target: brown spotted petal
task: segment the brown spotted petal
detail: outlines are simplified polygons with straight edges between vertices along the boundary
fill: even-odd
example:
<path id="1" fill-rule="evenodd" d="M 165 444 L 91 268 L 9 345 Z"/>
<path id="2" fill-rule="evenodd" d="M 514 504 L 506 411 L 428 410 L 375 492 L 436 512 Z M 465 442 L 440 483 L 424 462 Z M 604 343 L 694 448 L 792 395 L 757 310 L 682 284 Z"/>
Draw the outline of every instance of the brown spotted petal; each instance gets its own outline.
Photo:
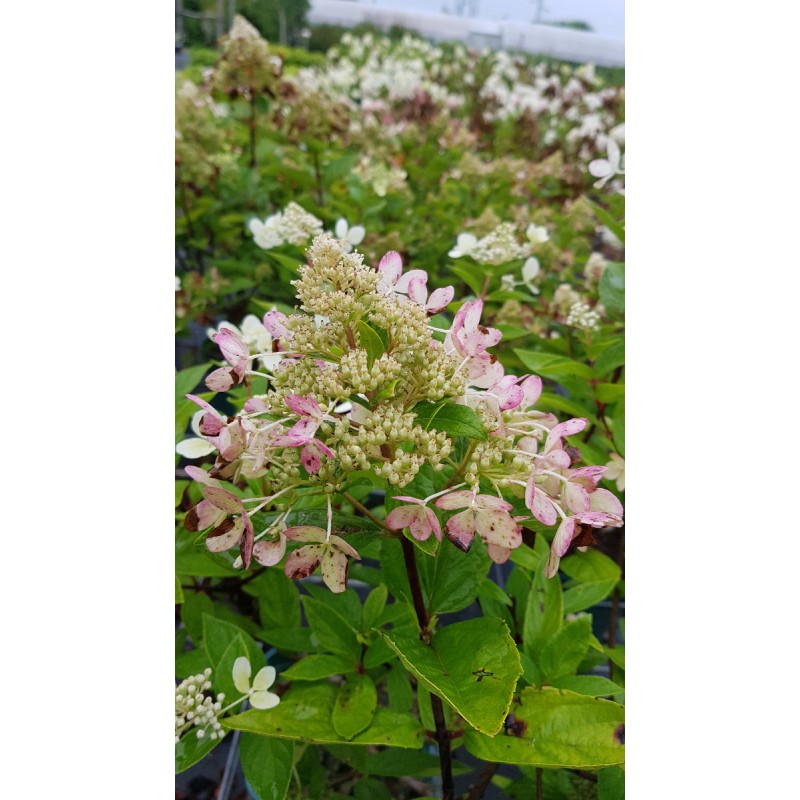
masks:
<path id="1" fill-rule="evenodd" d="M 284 557 L 286 546 L 286 539 L 283 535 L 278 540 L 272 542 L 263 540 L 256 543 L 253 548 L 252 555 L 258 563 L 264 566 L 273 566 L 279 562 Z"/>
<path id="2" fill-rule="evenodd" d="M 325 541 L 326 537 L 326 531 L 318 526 L 294 526 L 287 528 L 284 532 L 286 538 L 294 541 L 305 542 L 316 542 L 320 543 Z"/>
<path id="3" fill-rule="evenodd" d="M 226 551 L 238 544 L 244 531 L 244 525 L 241 518 L 230 518 L 228 517 L 217 527 L 208 534 L 206 541 L 207 549 L 212 552 L 218 553 Z"/>
<path id="4" fill-rule="evenodd" d="M 509 514 L 507 510 L 481 510 L 475 514 L 475 524 L 477 532 L 488 544 L 502 548 L 513 549 L 520 546 L 522 541 L 521 528 Z"/>
<path id="5" fill-rule="evenodd" d="M 203 490 L 203 494 L 208 501 L 217 508 L 228 513 L 241 513 L 243 506 L 240 498 L 231 492 L 224 489 L 212 486 L 206 486 Z"/>
<path id="6" fill-rule="evenodd" d="M 475 526 L 474 511 L 469 508 L 449 518 L 446 524 L 446 536 L 455 546 L 465 552 L 469 551 L 474 538 Z"/>
<path id="7" fill-rule="evenodd" d="M 226 514 L 207 500 L 203 500 L 189 511 L 184 520 L 184 526 L 188 531 L 197 532 L 219 524 L 225 519 Z"/>
<path id="8" fill-rule="evenodd" d="M 328 547 L 323 544 L 311 544 L 298 549 L 291 554 L 287 559 L 285 567 L 285 574 L 292 579 L 298 579 L 307 577 L 313 573 L 320 563 Z"/>
<path id="9" fill-rule="evenodd" d="M 347 558 L 344 553 L 332 547 L 327 546 L 321 561 L 321 573 L 324 582 L 333 593 L 340 593 L 345 591 L 347 583 L 348 567 L 348 563 Z"/>
<path id="10" fill-rule="evenodd" d="M 347 555 L 360 560 L 360 556 L 354 548 L 339 536 L 333 535 L 330 538 L 330 544 Z"/>

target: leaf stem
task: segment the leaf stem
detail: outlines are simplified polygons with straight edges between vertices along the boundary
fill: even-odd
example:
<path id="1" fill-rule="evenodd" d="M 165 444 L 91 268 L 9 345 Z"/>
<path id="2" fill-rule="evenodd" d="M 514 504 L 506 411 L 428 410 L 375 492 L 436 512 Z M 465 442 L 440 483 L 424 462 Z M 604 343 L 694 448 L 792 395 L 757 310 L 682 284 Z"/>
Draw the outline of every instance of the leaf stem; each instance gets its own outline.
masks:
<path id="1" fill-rule="evenodd" d="M 475 783 L 471 788 L 466 800 L 481 800 L 497 769 L 499 764 L 495 762 L 489 762 L 479 775 Z"/>

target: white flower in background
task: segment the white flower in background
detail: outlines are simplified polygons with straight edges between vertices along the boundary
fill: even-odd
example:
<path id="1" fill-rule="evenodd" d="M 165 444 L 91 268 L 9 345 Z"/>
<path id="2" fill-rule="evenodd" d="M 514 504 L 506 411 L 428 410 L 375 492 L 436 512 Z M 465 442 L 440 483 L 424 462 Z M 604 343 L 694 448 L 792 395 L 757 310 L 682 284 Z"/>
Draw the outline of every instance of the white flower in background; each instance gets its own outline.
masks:
<path id="1" fill-rule="evenodd" d="M 448 255 L 453 258 L 457 258 L 468 255 L 474 250 L 478 242 L 477 237 L 469 233 L 458 234 L 456 246 L 449 251 Z"/>
<path id="2" fill-rule="evenodd" d="M 281 234 L 285 240 L 294 245 L 301 245 L 323 232 L 323 225 L 321 221 L 298 204 L 291 201 L 284 210 L 280 228 Z"/>
<path id="3" fill-rule="evenodd" d="M 544 243 L 549 240 L 549 235 L 546 228 L 543 226 L 536 226 L 534 223 L 528 226 L 526 232 L 526 236 L 531 243 L 535 245 Z"/>
<path id="4" fill-rule="evenodd" d="M 529 257 L 525 262 L 521 271 L 522 277 L 522 281 L 532 294 L 539 294 L 539 290 L 534 281 L 540 271 L 540 264 L 538 259 L 534 257 Z"/>
<path id="5" fill-rule="evenodd" d="M 609 138 L 607 142 L 607 159 L 595 159 L 589 163 L 588 170 L 592 176 L 599 179 L 593 184 L 595 188 L 602 188 L 608 180 L 615 176 L 624 174 L 624 168 L 622 164 L 624 157 L 621 153 L 619 145 L 613 138 Z"/>
<path id="6" fill-rule="evenodd" d="M 566 319 L 566 324 L 585 331 L 595 331 L 599 330 L 599 326 L 600 318 L 598 313 L 587 304 L 582 302 L 577 302 L 572 306 Z"/>
<path id="7" fill-rule="evenodd" d="M 245 655 L 236 659 L 233 665 L 232 676 L 235 688 L 247 696 L 252 706 L 257 709 L 269 709 L 279 705 L 280 697 L 276 694 L 267 691 L 274 683 L 276 679 L 276 669 L 271 666 L 266 666 L 260 669 L 250 684 L 250 679 L 252 668 L 249 660 Z"/>
<path id="8" fill-rule="evenodd" d="M 207 412 L 201 409 L 193 415 L 191 423 L 191 430 L 194 432 L 195 436 L 183 440 L 176 445 L 176 452 L 183 457 L 189 459 L 197 459 L 216 452 L 217 448 L 201 433 L 199 425 L 202 418 Z"/>
<path id="9" fill-rule="evenodd" d="M 340 218 L 336 223 L 334 230 L 336 238 L 342 240 L 346 243 L 344 248 L 345 252 L 349 252 L 356 246 L 360 244 L 364 237 L 366 232 L 364 226 L 356 225 L 351 228 L 345 218 Z"/>
<path id="10" fill-rule="evenodd" d="M 175 276 L 175 290 L 176 292 L 181 290 L 181 279 L 179 276 Z"/>
<path id="11" fill-rule="evenodd" d="M 268 250 L 281 245 L 284 241 L 280 231 L 282 219 L 282 215 L 280 211 L 279 213 L 267 217 L 263 222 L 257 219 L 251 220 L 248 225 L 250 231 L 254 237 L 255 244 L 263 249 Z"/>
<path id="12" fill-rule="evenodd" d="M 585 265 L 583 270 L 587 287 L 588 286 L 598 283 L 608 263 L 607 259 L 600 252 L 592 252 Z"/>
<path id="13" fill-rule="evenodd" d="M 610 480 L 615 480 L 618 492 L 624 491 L 625 485 L 625 463 L 624 458 L 613 452 L 609 454 L 609 461 L 606 466 L 607 468 L 603 478 Z"/>
<path id="14" fill-rule="evenodd" d="M 506 274 L 501 277 L 500 289 L 506 291 L 513 291 L 518 283 L 515 278 L 513 274 Z"/>

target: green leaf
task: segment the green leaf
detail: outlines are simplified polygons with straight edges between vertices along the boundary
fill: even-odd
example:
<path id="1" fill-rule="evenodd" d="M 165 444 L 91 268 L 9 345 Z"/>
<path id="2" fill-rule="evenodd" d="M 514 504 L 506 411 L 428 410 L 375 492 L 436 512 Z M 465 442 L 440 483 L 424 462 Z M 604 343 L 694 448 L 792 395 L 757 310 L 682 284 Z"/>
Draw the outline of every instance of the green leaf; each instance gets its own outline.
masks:
<path id="1" fill-rule="evenodd" d="M 594 369 L 597 376 L 604 376 L 610 373 L 619 366 L 624 365 L 625 361 L 625 345 L 624 340 L 616 340 L 600 353 L 595 361 Z"/>
<path id="2" fill-rule="evenodd" d="M 537 572 L 528 595 L 523 628 L 523 651 L 536 662 L 542 649 L 561 627 L 563 620 L 563 602 L 561 585 L 558 576 L 548 579 L 544 577 L 544 565 Z"/>
<path id="3" fill-rule="evenodd" d="M 235 687 L 232 677 L 233 662 L 240 656 L 245 656 L 249 659 L 254 676 L 265 663 L 265 656 L 251 636 L 236 625 L 223 621 L 203 613 L 203 641 L 213 672 L 211 679 L 215 693 L 224 692 L 228 702 L 242 695 Z"/>
<path id="4" fill-rule="evenodd" d="M 337 694 L 337 687 L 327 683 L 293 685 L 282 697 L 279 705 L 269 710 L 252 709 L 224 720 L 223 725 L 227 728 L 281 738 L 296 739 L 319 744 L 343 744 L 348 742 L 335 730 L 331 718 Z M 423 730 L 419 722 L 409 715 L 377 707 L 371 724 L 349 742 L 354 745 L 381 745 L 406 748 L 419 749 L 423 742 Z"/>
<path id="5" fill-rule="evenodd" d="M 281 677 L 288 680 L 314 681 L 323 679 L 332 675 L 347 674 L 356 671 L 356 661 L 344 659 L 337 656 L 325 654 L 312 654 L 304 657 L 282 672 Z"/>
<path id="6" fill-rule="evenodd" d="M 368 632 L 376 623 L 383 611 L 385 607 L 388 595 L 388 590 L 386 584 L 380 584 L 371 591 L 364 602 L 362 610 L 362 621 L 361 628 L 362 632 Z"/>
<path id="7" fill-rule="evenodd" d="M 556 380 L 566 377 L 592 378 L 592 370 L 587 364 L 556 354 L 514 349 L 514 352 L 526 368 L 537 375 Z"/>
<path id="8" fill-rule="evenodd" d="M 380 752 L 368 755 L 366 761 L 365 770 L 366 774 L 388 777 L 414 776 L 419 778 L 436 777 L 440 776 L 440 765 L 438 757 L 423 751 L 411 752 L 392 748 L 388 748 Z M 455 761 L 452 766 L 454 775 L 464 774 L 472 770 L 468 767 Z"/>
<path id="9" fill-rule="evenodd" d="M 368 368 L 371 369 L 375 360 L 381 357 L 386 349 L 384 343 L 378 333 L 366 322 L 359 320 L 357 324 L 360 346 L 367 350 L 367 360 Z"/>
<path id="10" fill-rule="evenodd" d="M 616 220 L 608 211 L 596 203 L 587 199 L 587 201 L 595 213 L 599 221 L 609 229 L 617 238 L 620 242 L 624 243 L 625 239 L 625 232 L 624 225 Z"/>
<path id="11" fill-rule="evenodd" d="M 599 771 L 597 775 L 598 779 L 597 784 L 597 796 L 598 800 L 624 800 L 625 796 L 625 773 L 623 767 L 613 766 Z"/>
<path id="12" fill-rule="evenodd" d="M 577 553 L 561 560 L 560 569 L 573 580 L 568 583 L 564 593 L 564 613 L 573 613 L 589 608 L 607 597 L 615 587 L 621 576 L 621 569 L 612 559 L 595 549 L 591 549 L 584 553 Z"/>
<path id="13" fill-rule="evenodd" d="M 596 697 L 610 696 L 622 691 L 622 687 L 606 678 L 601 676 L 585 675 L 568 675 L 550 681 L 554 687 L 567 690 L 581 694 Z"/>
<path id="14" fill-rule="evenodd" d="M 185 395 L 193 392 L 205 375 L 211 365 L 208 361 L 204 363 L 184 369 L 176 373 L 175 378 L 175 386 L 176 404 L 185 399 Z"/>
<path id="15" fill-rule="evenodd" d="M 304 596 L 303 603 L 307 620 L 315 638 L 321 647 L 335 654 L 356 659 L 360 656 L 360 645 L 357 640 L 355 631 L 345 619 L 324 603 L 309 596 Z"/>
<path id="16" fill-rule="evenodd" d="M 296 582 L 288 578 L 282 570 L 273 570 L 267 569 L 242 587 L 246 593 L 257 598 L 261 624 L 264 629 L 300 627 L 301 621 L 301 615 L 299 599 L 299 593 Z"/>
<path id="17" fill-rule="evenodd" d="M 542 675 L 542 680 L 547 681 L 574 674 L 584 657 L 588 649 L 592 633 L 592 622 L 591 617 L 585 616 L 576 620 L 565 623 L 561 629 L 550 639 L 542 650 L 538 660 Z"/>
<path id="18" fill-rule="evenodd" d="M 439 614 L 459 611 L 471 604 L 475 599 L 490 565 L 485 555 L 485 547 L 482 542 L 475 542 L 466 554 L 445 540 L 434 558 L 417 553 L 417 563 L 422 583 L 423 593 L 428 611 Z"/>
<path id="19" fill-rule="evenodd" d="M 183 590 L 179 576 L 175 575 L 175 604 L 183 604 L 185 599 Z"/>
<path id="20" fill-rule="evenodd" d="M 610 263 L 603 272 L 599 284 L 599 298 L 608 311 L 612 313 L 621 314 L 625 307 L 625 276 L 624 265 L 616 263 Z"/>
<path id="21" fill-rule="evenodd" d="M 483 276 L 474 273 L 467 268 L 459 265 L 450 265 L 449 269 L 458 277 L 473 291 L 476 296 L 480 295 L 482 288 L 483 280 Z"/>
<path id="22" fill-rule="evenodd" d="M 399 663 L 395 662 L 392 666 L 387 676 L 387 687 L 389 707 L 396 711 L 405 712 L 409 712 L 413 705 L 413 692 L 411 687 L 408 673 Z"/>
<path id="23" fill-rule="evenodd" d="M 564 613 L 575 613 L 592 607 L 607 597 L 613 590 L 617 583 L 616 579 L 615 580 L 595 581 L 579 584 L 565 590 L 563 596 Z"/>
<path id="24" fill-rule="evenodd" d="M 417 636 L 399 634 L 393 631 L 380 633 L 397 654 L 406 668 L 413 673 L 424 687 L 448 702 L 471 726 L 495 736 L 500 729 L 510 706 L 516 682 L 522 672 L 518 652 L 505 624 L 497 618 L 483 617 L 449 625 L 436 631 L 429 645 L 424 644 Z"/>
<path id="25" fill-rule="evenodd" d="M 612 429 L 614 436 L 614 441 L 620 455 L 624 457 L 625 453 L 625 406 L 624 401 L 617 403 L 611 418 Z"/>
<path id="26" fill-rule="evenodd" d="M 588 418 L 590 422 L 596 423 L 597 419 L 593 409 L 588 408 L 573 400 L 562 396 L 546 392 L 542 392 L 536 405 L 537 410 L 548 411 L 560 411 L 568 413 L 575 417 L 583 417 Z"/>
<path id="27" fill-rule="evenodd" d="M 471 755 L 488 761 L 552 768 L 592 769 L 624 763 L 624 747 L 619 740 L 619 730 L 624 721 L 624 708 L 613 702 L 553 688 L 535 689 L 529 686 L 521 692 L 519 703 L 512 706 L 511 712 L 514 716 L 516 735 L 500 735 L 492 738 L 470 729 L 465 732 L 464 743 Z"/>
<path id="28" fill-rule="evenodd" d="M 625 396 L 625 388 L 624 384 L 614 383 L 598 383 L 595 388 L 595 395 L 599 401 L 607 404 L 615 401 Z"/>
<path id="29" fill-rule="evenodd" d="M 202 642 L 203 634 L 203 614 L 215 616 L 213 603 L 206 593 L 189 591 L 185 595 L 181 611 L 181 619 L 187 632 L 193 643 L 197 646 Z"/>
<path id="30" fill-rule="evenodd" d="M 339 689 L 332 714 L 332 722 L 336 732 L 348 741 L 370 725 L 377 706 L 377 692 L 374 682 L 367 674 L 354 674 L 347 677 Z"/>
<path id="31" fill-rule="evenodd" d="M 476 412 L 467 406 L 447 402 L 431 403 L 426 400 L 417 404 L 413 410 L 416 415 L 416 422 L 426 430 L 434 428 L 438 431 L 444 431 L 448 436 L 455 437 L 461 436 L 473 439 L 486 440 L 487 435 Z"/>
<path id="32" fill-rule="evenodd" d="M 294 759 L 294 745 L 291 741 L 245 734 L 240 738 L 239 753 L 242 769 L 252 792 L 258 800 L 285 800 L 291 778 Z"/>
<path id="33" fill-rule="evenodd" d="M 218 739 L 211 740 L 208 736 L 198 739 L 196 733 L 197 728 L 192 728 L 183 735 L 179 742 L 175 743 L 175 770 L 176 774 L 184 771 L 205 757 L 221 741 Z"/>

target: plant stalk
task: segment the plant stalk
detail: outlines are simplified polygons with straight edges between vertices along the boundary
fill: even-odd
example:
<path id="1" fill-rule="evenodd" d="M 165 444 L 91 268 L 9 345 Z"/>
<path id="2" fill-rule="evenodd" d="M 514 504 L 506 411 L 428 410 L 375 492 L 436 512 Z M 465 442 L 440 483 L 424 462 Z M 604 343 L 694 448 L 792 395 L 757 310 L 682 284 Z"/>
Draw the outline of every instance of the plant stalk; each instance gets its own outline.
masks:
<path id="1" fill-rule="evenodd" d="M 452 769 L 451 736 L 446 724 L 442 699 L 430 692 L 431 705 L 435 726 L 435 731 L 440 763 L 440 769 L 442 780 L 442 800 L 454 800 L 455 796 Z M 401 539 L 402 549 L 414 606 L 420 628 L 420 639 L 426 644 L 430 644 L 429 616 L 425 606 L 415 555 L 414 546 L 404 535 Z"/>
<path id="2" fill-rule="evenodd" d="M 250 114 L 248 122 L 249 130 L 249 145 L 250 155 L 249 166 L 252 168 L 256 167 L 256 97 L 254 92 L 251 92 L 250 101 Z"/>

